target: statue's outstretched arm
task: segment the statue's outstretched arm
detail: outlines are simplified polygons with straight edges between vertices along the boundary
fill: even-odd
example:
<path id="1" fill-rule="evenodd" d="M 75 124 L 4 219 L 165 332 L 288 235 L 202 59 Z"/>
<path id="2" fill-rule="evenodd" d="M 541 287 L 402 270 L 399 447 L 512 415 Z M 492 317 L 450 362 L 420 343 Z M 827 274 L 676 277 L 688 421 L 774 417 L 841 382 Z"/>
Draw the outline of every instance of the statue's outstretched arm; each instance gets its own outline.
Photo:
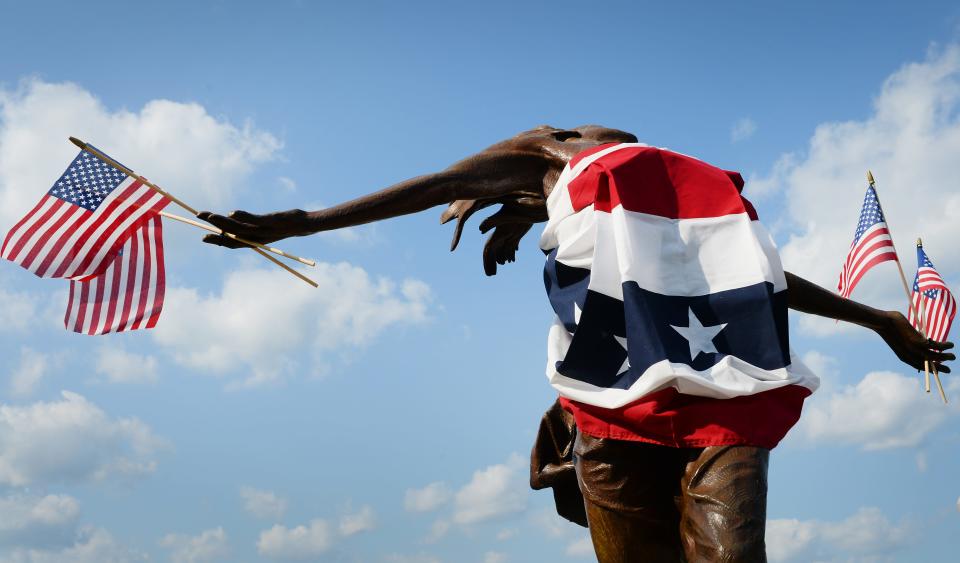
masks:
<path id="1" fill-rule="evenodd" d="M 873 330 L 880 335 L 895 354 L 905 363 L 917 369 L 923 369 L 924 360 L 931 361 L 940 372 L 949 373 L 951 368 L 941 363 L 955 359 L 954 354 L 944 351 L 953 347 L 952 342 L 938 342 L 922 337 L 918 332 L 901 313 L 894 311 L 882 311 L 840 296 L 794 274 L 786 271 L 789 307 L 799 311 L 853 323 Z"/>
<path id="2" fill-rule="evenodd" d="M 413 213 L 459 200 L 488 200 L 527 191 L 533 194 L 542 193 L 544 178 L 552 163 L 542 152 L 523 150 L 497 150 L 483 152 L 455 164 L 442 172 L 417 177 L 330 208 L 314 211 L 292 210 L 259 215 L 237 210 L 226 216 L 203 212 L 198 216 L 226 231 L 255 242 L 267 243 L 293 236 L 302 236 L 324 231 L 348 227 Z M 205 242 L 233 248 L 244 246 L 231 239 L 216 235 L 207 235 Z"/>

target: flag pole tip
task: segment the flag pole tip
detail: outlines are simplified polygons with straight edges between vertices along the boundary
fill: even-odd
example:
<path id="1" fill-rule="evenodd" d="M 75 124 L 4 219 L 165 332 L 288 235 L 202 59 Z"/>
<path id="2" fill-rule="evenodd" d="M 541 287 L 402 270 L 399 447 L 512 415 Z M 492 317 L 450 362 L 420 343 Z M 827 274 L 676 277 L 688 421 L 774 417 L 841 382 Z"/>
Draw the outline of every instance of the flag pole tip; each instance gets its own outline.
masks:
<path id="1" fill-rule="evenodd" d="M 76 138 L 77 137 L 70 136 L 69 139 L 72 143 L 82 149 L 86 149 L 86 143 Z"/>
<path id="2" fill-rule="evenodd" d="M 917 247 L 922 247 L 922 242 L 921 238 L 918 237 L 917 241 L 916 243 Z"/>
<path id="3" fill-rule="evenodd" d="M 876 182 L 875 181 L 871 171 L 869 170 L 867 172 L 867 176 L 868 182 L 871 186 L 872 185 Z"/>

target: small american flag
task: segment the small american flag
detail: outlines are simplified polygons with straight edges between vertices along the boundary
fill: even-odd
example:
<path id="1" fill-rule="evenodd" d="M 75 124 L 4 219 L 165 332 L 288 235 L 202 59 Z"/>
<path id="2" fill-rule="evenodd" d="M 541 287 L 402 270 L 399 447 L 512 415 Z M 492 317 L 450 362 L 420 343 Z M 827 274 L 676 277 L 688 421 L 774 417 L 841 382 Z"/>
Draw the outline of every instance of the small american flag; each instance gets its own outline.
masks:
<path id="1" fill-rule="evenodd" d="M 16 263 L 40 277 L 81 279 L 102 274 L 132 233 L 169 203 L 168 199 L 126 174 L 85 151 L 81 151 L 38 204 L 11 229 L 0 248 L 0 257 Z"/>
<path id="2" fill-rule="evenodd" d="M 945 341 L 949 333 L 952 323 L 957 311 L 957 303 L 945 284 L 943 279 L 925 253 L 922 247 L 918 246 L 917 250 L 918 268 L 913 287 L 913 293 L 912 297 L 913 305 L 908 313 L 909 319 L 913 326 L 923 331 L 928 338 L 937 341 Z M 920 323 L 915 316 L 914 310 L 921 316 Z"/>
<path id="3" fill-rule="evenodd" d="M 102 274 L 81 281 L 71 280 L 69 300 L 64 320 L 66 328 L 75 332 L 92 335 L 154 327 L 162 309 L 165 291 L 165 277 L 162 236 L 162 225 L 160 216 L 154 215 L 128 238 L 124 246 L 115 253 Z"/>
<path id="4" fill-rule="evenodd" d="M 843 297 L 847 298 L 867 271 L 878 264 L 889 260 L 898 261 L 897 255 L 874 186 L 870 185 L 867 190 L 854 238 L 841 272 L 838 287 L 838 293 Z"/>

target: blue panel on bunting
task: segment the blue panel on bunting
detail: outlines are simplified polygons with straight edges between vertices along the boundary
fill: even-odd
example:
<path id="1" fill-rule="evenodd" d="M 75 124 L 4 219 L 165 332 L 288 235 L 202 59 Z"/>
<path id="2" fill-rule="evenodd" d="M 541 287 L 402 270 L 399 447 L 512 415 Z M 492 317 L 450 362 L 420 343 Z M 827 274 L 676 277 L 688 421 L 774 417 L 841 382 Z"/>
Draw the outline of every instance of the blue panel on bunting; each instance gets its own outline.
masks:
<path id="1" fill-rule="evenodd" d="M 786 291 L 774 293 L 772 284 L 764 283 L 703 296 L 689 297 L 667 296 L 643 290 L 634 281 L 622 284 L 626 305 L 617 299 L 591 291 L 587 292 L 572 342 L 564 360 L 557 365 L 558 371 L 566 376 L 598 386 L 627 389 L 652 365 L 665 359 L 678 364 L 685 364 L 698 371 L 707 370 L 730 354 L 766 371 L 782 368 L 789 364 L 787 309 Z M 572 284 L 552 291 L 548 283 L 551 301 L 558 312 L 572 311 L 576 292 L 569 289 L 580 284 Z M 566 326 L 568 319 L 560 318 Z"/>

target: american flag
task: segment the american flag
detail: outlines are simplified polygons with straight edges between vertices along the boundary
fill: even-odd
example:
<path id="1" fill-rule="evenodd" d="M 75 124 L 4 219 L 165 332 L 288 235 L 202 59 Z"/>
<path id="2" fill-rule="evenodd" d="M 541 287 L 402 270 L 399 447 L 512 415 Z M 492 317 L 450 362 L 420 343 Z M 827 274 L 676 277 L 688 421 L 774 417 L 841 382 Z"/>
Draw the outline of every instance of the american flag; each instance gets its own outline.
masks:
<path id="1" fill-rule="evenodd" d="M 0 257 L 16 263 L 40 277 L 81 279 L 102 274 L 132 233 L 169 203 L 168 199 L 121 171 L 82 150 L 38 204 L 11 229 L 0 248 Z"/>
<path id="2" fill-rule="evenodd" d="M 949 333 L 952 323 L 957 311 L 957 304 L 954 298 L 946 286 L 944 281 L 922 248 L 918 246 L 917 250 L 918 268 L 913 287 L 913 306 L 908 313 L 909 319 L 913 326 L 923 331 L 928 338 L 937 341 L 945 341 Z M 915 317 L 914 310 L 919 313 L 921 322 Z"/>
<path id="3" fill-rule="evenodd" d="M 126 244 L 115 253 L 102 274 L 82 281 L 71 280 L 69 300 L 64 320 L 66 328 L 75 332 L 92 335 L 154 327 L 162 309 L 165 291 L 165 277 L 161 217 L 154 215 L 127 239 Z"/>
<path id="4" fill-rule="evenodd" d="M 875 189 L 871 184 L 867 190 L 854 238 L 842 269 L 838 285 L 838 293 L 843 297 L 848 298 L 860 280 L 869 269 L 883 262 L 898 259 Z"/>

